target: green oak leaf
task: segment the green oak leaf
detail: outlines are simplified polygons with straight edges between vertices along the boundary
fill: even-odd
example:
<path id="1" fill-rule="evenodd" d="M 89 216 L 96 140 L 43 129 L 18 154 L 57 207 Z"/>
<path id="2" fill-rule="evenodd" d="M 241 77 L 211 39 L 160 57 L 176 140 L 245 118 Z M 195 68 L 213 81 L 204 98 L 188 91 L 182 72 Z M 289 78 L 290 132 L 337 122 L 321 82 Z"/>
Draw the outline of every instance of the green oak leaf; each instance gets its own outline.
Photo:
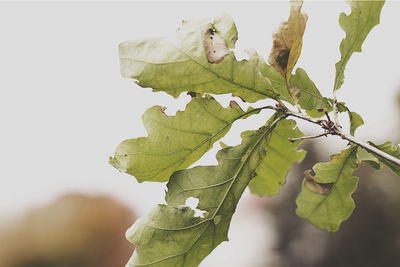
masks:
<path id="1" fill-rule="evenodd" d="M 128 41 L 120 44 L 119 49 L 122 76 L 137 79 L 140 86 L 153 88 L 153 91 L 163 91 L 177 98 L 183 91 L 191 91 L 199 93 L 226 94 L 231 93 L 248 102 L 254 102 L 261 99 L 278 97 L 279 93 L 275 92 L 269 79 L 263 75 L 258 67 L 260 58 L 251 52 L 249 60 L 237 61 L 232 50 L 237 39 L 237 32 L 236 27 L 231 17 L 226 14 L 215 19 L 212 23 L 207 20 L 183 21 L 182 27 L 178 30 L 174 38 L 157 38 L 135 41 Z"/>
<path id="2" fill-rule="evenodd" d="M 161 267 L 179 266 L 184 267 L 197 266 L 212 250 L 222 242 L 228 240 L 227 235 L 231 219 L 240 198 L 248 183 L 256 174 L 256 169 L 266 154 L 268 146 L 268 140 L 277 121 L 281 119 L 276 113 L 272 122 L 256 131 L 247 131 L 242 134 L 243 141 L 240 145 L 223 149 L 217 153 L 218 166 L 198 166 L 191 169 L 179 171 L 173 174 L 167 185 L 166 199 L 167 205 L 159 205 L 147 215 L 136 221 L 128 231 L 127 236 L 130 241 L 138 246 L 126 267 L 144 266 Z M 199 200 L 197 208 L 205 212 L 204 217 L 196 217 L 193 210 L 184 206 L 188 198 L 195 198 Z"/>
<path id="3" fill-rule="evenodd" d="M 388 154 L 389 154 L 394 157 L 400 159 L 400 144 L 397 145 L 397 146 L 392 143 L 393 142 L 388 141 L 380 145 L 375 145 L 374 143 L 370 142 L 368 143 L 374 146 Z M 396 174 L 400 176 L 400 166 L 397 165 L 377 155 L 375 156 L 383 163 L 387 166 Z"/>
<path id="4" fill-rule="evenodd" d="M 359 179 L 352 174 L 358 167 L 356 160 L 357 147 L 353 147 L 344 150 L 339 154 L 333 155 L 330 162 L 322 163 L 318 163 L 312 168 L 316 174 L 315 177 L 306 177 L 302 185 L 302 191 L 296 199 L 297 208 L 296 213 L 301 217 L 305 218 L 318 227 L 330 231 L 337 231 L 341 223 L 350 216 L 355 207 L 351 194 L 356 190 Z"/>
<path id="5" fill-rule="evenodd" d="M 350 111 L 350 110 L 346 105 L 344 102 L 338 102 L 337 105 L 338 111 L 341 112 L 347 112 L 349 118 L 350 126 L 350 133 L 353 137 L 354 136 L 356 129 L 364 124 L 364 122 L 362 118 L 358 113 Z M 332 103 L 333 103 L 333 99 L 327 99 Z"/>
<path id="6" fill-rule="evenodd" d="M 299 89 L 300 93 L 300 97 L 298 99 L 298 103 L 300 107 L 306 110 L 310 110 L 311 111 L 319 109 L 326 109 L 328 110 L 331 106 L 327 98 L 323 97 L 312 81 L 304 70 L 300 68 L 297 68 L 295 74 L 296 75 L 291 76 L 290 82 Z"/>
<path id="7" fill-rule="evenodd" d="M 350 134 L 354 136 L 355 130 L 359 127 L 364 124 L 364 122 L 362 118 L 358 113 L 349 111 L 348 113 L 350 122 Z"/>
<path id="8" fill-rule="evenodd" d="M 212 96 L 194 96 L 184 111 L 178 111 L 175 116 L 168 116 L 162 111 L 166 108 L 155 106 L 147 110 L 143 115 L 143 123 L 149 136 L 125 140 L 117 147 L 113 158 L 110 158 L 110 163 L 119 170 L 123 171 L 136 177 L 139 182 L 148 181 L 167 181 L 175 171 L 185 169 L 198 160 L 205 153 L 212 148 L 213 144 L 224 136 L 229 130 L 233 122 L 237 120 L 259 112 L 261 109 L 249 109 L 246 113 L 241 109 L 236 102 L 232 101 L 229 107 L 223 108 Z"/>
<path id="9" fill-rule="evenodd" d="M 344 72 L 347 63 L 354 52 L 361 52 L 361 47 L 368 34 L 374 26 L 380 23 L 380 13 L 384 3 L 384 1 L 347 1 L 351 8 L 351 15 L 346 15 L 345 13 L 341 13 L 339 17 L 339 24 L 346 33 L 346 37 L 342 41 L 340 45 L 341 60 L 335 64 L 336 72 L 334 86 L 334 90 L 338 90 L 342 85 L 344 81 Z"/>
<path id="10" fill-rule="evenodd" d="M 360 147 L 358 147 L 357 152 L 357 159 L 359 162 L 363 162 L 378 170 L 381 169 L 381 164 L 378 158 L 377 158 L 371 153 Z"/>
<path id="11" fill-rule="evenodd" d="M 293 105 L 294 103 L 291 97 L 287 88 L 287 83 L 285 77 L 277 71 L 271 66 L 269 65 L 260 57 L 258 61 L 259 63 L 258 67 L 263 75 L 269 79 L 272 84 L 272 88 L 277 92 L 279 93 L 279 99 L 287 102 Z M 255 54 L 254 51 L 253 54 Z"/>
<path id="12" fill-rule="evenodd" d="M 286 181 L 286 176 L 289 171 L 291 166 L 296 162 L 301 162 L 306 154 L 306 151 L 296 151 L 301 142 L 299 141 L 293 143 L 288 140 L 288 138 L 294 138 L 304 136 L 304 135 L 296 126 L 296 122 L 293 120 L 281 120 L 277 125 L 272 132 L 268 141 L 269 143 L 267 150 L 267 154 L 257 169 L 257 176 L 252 179 L 249 184 L 249 187 L 252 193 L 261 196 L 270 196 L 279 194 L 280 188 Z"/>

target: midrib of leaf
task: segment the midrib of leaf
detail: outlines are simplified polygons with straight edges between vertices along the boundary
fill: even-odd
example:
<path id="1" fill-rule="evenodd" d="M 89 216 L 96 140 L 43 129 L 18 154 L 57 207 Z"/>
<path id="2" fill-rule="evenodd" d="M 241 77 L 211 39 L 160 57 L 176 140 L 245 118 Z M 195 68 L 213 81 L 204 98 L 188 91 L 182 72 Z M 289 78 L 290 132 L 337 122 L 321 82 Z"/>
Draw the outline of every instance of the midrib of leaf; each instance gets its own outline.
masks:
<path id="1" fill-rule="evenodd" d="M 207 71 L 213 74 L 217 77 L 235 85 L 242 88 L 246 89 L 264 96 L 270 97 L 273 98 L 270 95 L 263 93 L 252 88 L 248 87 L 244 85 L 239 84 L 233 81 L 233 79 L 228 79 L 224 77 L 213 71 L 199 62 L 194 58 L 188 54 L 183 50 L 173 44 L 168 41 L 165 41 L 169 44 L 182 53 L 190 59 L 188 60 L 191 60 L 203 68 Z M 268 88 L 263 88 L 268 91 L 269 91 L 274 95 L 278 94 L 272 90 Z M 232 65 L 231 69 L 233 73 L 233 71 L 233 65 Z M 255 76 L 253 80 L 253 81 L 255 85 Z M 233 74 L 232 72 L 231 77 L 233 77 Z M 267 78 L 263 76 L 263 77 L 267 79 Z"/>
<path id="2" fill-rule="evenodd" d="M 352 53 L 354 53 L 353 48 L 355 44 L 359 38 L 360 35 L 363 31 L 367 25 L 366 23 L 363 27 L 362 25 L 361 28 L 362 30 L 357 32 L 356 37 L 358 38 L 354 38 L 354 41 L 352 42 L 351 49 L 348 50 L 345 55 L 343 59 L 343 61 L 341 61 L 340 68 L 340 77 L 338 76 L 336 77 L 334 87 L 334 91 L 339 89 L 338 86 L 338 82 L 343 75 L 344 78 L 344 70 L 347 63 Z M 357 19 L 357 26 L 360 25 L 360 16 L 358 16 Z M 368 19 L 370 18 L 371 12 L 372 9 L 370 9 L 368 13 Z M 357 11 L 357 9 L 355 8 L 353 9 Z M 342 43 L 344 40 L 343 38 Z"/>
<path id="3" fill-rule="evenodd" d="M 149 263 L 137 264 L 135 265 L 140 266 L 145 266 L 157 263 L 177 256 L 186 255 L 192 248 L 200 239 L 209 226 L 211 221 L 213 221 L 217 214 L 220 210 L 228 195 L 231 190 L 233 185 L 237 179 L 240 173 L 252 154 L 261 141 L 266 135 L 271 133 L 275 126 L 279 121 L 283 119 L 283 117 L 278 117 L 267 127 L 265 131 L 257 140 L 249 150 L 248 149 L 246 155 L 244 158 L 234 176 L 227 180 L 232 180 L 225 193 L 221 201 L 212 216 L 196 224 L 187 227 L 179 228 L 162 228 L 162 230 L 173 231 L 177 231 L 186 230 L 204 224 L 202 223 L 207 223 L 203 230 L 202 230 L 198 236 L 194 241 L 189 247 L 189 248 L 182 252 L 172 255 L 163 258 Z M 215 187 L 221 185 L 221 183 L 209 186 L 209 188 Z M 147 225 L 153 228 L 160 229 L 155 226 Z M 183 265 L 185 262 L 186 258 L 184 258 Z"/>
<path id="4" fill-rule="evenodd" d="M 212 220 L 209 218 L 200 222 L 186 227 L 176 228 L 165 228 L 152 225 L 146 224 L 142 224 L 144 225 L 158 230 L 169 231 L 178 231 L 187 230 L 198 226 L 199 225 L 200 225 L 207 221 Z"/>
<path id="5" fill-rule="evenodd" d="M 154 155 L 159 156 L 180 152 L 185 150 L 189 151 L 188 152 L 184 157 L 179 160 L 174 162 L 170 165 L 166 167 L 162 168 L 154 169 L 151 171 L 145 172 L 141 172 L 142 175 L 145 174 L 149 175 L 150 174 L 159 172 L 178 165 L 185 161 L 187 157 L 188 156 L 208 142 L 209 142 L 228 127 L 234 123 L 237 120 L 254 112 L 256 112 L 267 108 L 269 106 L 263 106 L 265 107 L 256 108 L 246 112 L 240 115 L 222 127 L 216 132 L 212 135 L 206 134 L 209 137 L 204 140 L 192 149 L 186 148 L 178 149 L 180 150 L 171 151 L 164 153 L 157 154 L 151 153 L 151 154 L 144 152 L 132 153 L 116 154 L 117 156 L 128 155 Z M 179 131 L 180 130 L 169 127 L 165 127 L 170 129 Z M 193 133 L 197 134 L 196 132 Z"/>
<path id="6" fill-rule="evenodd" d="M 273 121 L 263 134 L 259 137 L 255 143 L 251 148 L 245 157 L 234 176 L 233 175 L 233 179 L 224 195 L 223 199 L 217 208 L 212 217 L 214 220 L 214 218 L 220 209 L 227 196 L 238 176 L 242 170 L 245 164 L 248 160 L 260 142 L 266 135 L 271 133 L 273 129 L 277 122 L 279 122 L 282 118 L 281 116 Z M 269 139 L 268 142 L 266 143 L 269 143 Z M 270 134 L 269 137 L 270 139 Z"/>
<path id="7" fill-rule="evenodd" d="M 352 156 L 352 152 L 353 154 L 355 148 L 352 148 L 352 149 L 348 156 L 346 157 L 344 162 L 345 162 L 341 167 L 339 172 L 337 176 L 337 179 L 333 184 L 331 189 L 323 200 L 311 211 L 307 217 L 312 216 L 316 210 L 318 210 L 321 205 L 328 199 L 330 195 L 335 189 L 337 184 L 341 179 L 340 177 L 345 166 L 346 164 L 347 166 L 348 159 Z M 340 195 L 339 193 L 338 196 Z"/>

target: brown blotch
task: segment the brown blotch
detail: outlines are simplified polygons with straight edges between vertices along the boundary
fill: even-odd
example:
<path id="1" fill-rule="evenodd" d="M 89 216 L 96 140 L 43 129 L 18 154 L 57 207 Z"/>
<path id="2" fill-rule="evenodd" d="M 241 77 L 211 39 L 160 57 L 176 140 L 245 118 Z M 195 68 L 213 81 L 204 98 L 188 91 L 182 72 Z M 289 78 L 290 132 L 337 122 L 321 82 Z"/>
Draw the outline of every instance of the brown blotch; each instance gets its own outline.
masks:
<path id="1" fill-rule="evenodd" d="M 284 70 L 286 70 L 288 62 L 290 51 L 290 49 L 285 49 L 281 50 L 276 58 L 276 61 L 280 67 Z"/>
<path id="2" fill-rule="evenodd" d="M 304 172 L 305 176 L 304 183 L 305 187 L 306 187 L 313 192 L 322 195 L 327 195 L 331 191 L 333 184 L 334 183 L 321 183 L 315 182 L 314 178 L 311 174 L 311 170 L 307 170 Z"/>

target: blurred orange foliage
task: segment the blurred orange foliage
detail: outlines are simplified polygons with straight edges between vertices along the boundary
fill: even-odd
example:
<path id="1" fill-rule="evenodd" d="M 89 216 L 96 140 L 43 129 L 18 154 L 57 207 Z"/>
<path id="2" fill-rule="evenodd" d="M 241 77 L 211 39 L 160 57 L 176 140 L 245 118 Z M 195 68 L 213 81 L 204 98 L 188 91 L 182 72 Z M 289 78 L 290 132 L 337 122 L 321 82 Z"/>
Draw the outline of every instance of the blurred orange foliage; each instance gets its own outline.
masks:
<path id="1" fill-rule="evenodd" d="M 125 231 L 134 221 L 134 213 L 126 207 L 105 196 L 88 196 L 80 194 L 68 194 L 57 199 L 47 206 L 33 210 L 24 216 L 9 224 L 0 226 L 0 266 L 5 267 L 108 267 L 124 266 L 135 248 L 125 238 Z"/>

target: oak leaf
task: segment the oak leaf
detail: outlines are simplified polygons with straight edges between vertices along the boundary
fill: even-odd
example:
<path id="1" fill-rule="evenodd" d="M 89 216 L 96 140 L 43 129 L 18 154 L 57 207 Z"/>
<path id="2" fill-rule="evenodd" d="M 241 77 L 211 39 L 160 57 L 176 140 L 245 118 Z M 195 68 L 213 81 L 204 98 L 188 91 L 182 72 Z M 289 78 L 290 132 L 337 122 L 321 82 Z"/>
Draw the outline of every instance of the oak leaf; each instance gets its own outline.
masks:
<path id="1" fill-rule="evenodd" d="M 380 23 L 380 16 L 381 10 L 384 4 L 384 1 L 351 1 L 347 1 L 351 8 L 351 15 L 346 15 L 345 13 L 341 13 L 339 19 L 339 23 L 341 27 L 346 33 L 346 37 L 341 42 L 340 46 L 341 60 L 335 64 L 336 72 L 334 86 L 334 91 L 339 89 L 342 85 L 344 81 L 344 73 L 347 63 L 354 52 L 361 52 L 361 47 L 367 36 L 372 29 L 374 27 Z"/>
<path id="2" fill-rule="evenodd" d="M 148 136 L 125 140 L 118 146 L 113 157 L 110 158 L 110 163 L 119 170 L 135 176 L 139 182 L 148 181 L 156 181 L 160 182 L 167 181 L 175 171 L 185 169 L 202 157 L 206 152 L 212 148 L 214 143 L 223 137 L 229 130 L 235 121 L 249 116 L 258 113 L 259 109 L 250 109 L 245 112 L 241 109 L 237 103 L 232 101 L 230 105 L 226 108 L 222 107 L 214 98 L 208 95 L 203 96 L 194 94 L 194 96 L 186 107 L 185 111 L 178 111 L 175 116 L 167 116 L 164 112 L 165 107 L 155 106 L 147 110 L 143 116 L 143 123 L 148 133 Z"/>
<path id="3" fill-rule="evenodd" d="M 348 149 L 344 150 L 339 154 L 336 154 L 331 157 L 331 161 L 317 164 L 313 166 L 313 171 L 317 175 L 313 176 L 307 171 L 302 187 L 302 191 L 296 199 L 297 208 L 296 212 L 299 216 L 308 220 L 319 228 L 334 232 L 338 230 L 341 223 L 349 217 L 355 208 L 355 203 L 351 196 L 356 189 L 358 184 L 358 178 L 352 174 L 358 167 L 358 163 L 356 157 L 357 151 L 357 147 L 353 146 Z"/>
<path id="4" fill-rule="evenodd" d="M 251 52 L 248 59 L 237 61 L 233 51 L 238 35 L 235 24 L 230 16 L 224 15 L 218 17 L 211 22 L 207 19 L 203 20 L 191 20 L 183 21 L 182 26 L 173 37 L 165 37 L 123 42 L 119 47 L 121 72 L 124 77 L 135 79 L 140 87 L 151 87 L 155 91 L 163 91 L 177 98 L 181 93 L 190 91 L 198 93 L 223 94 L 233 94 L 248 102 L 254 102 L 267 98 L 278 98 L 279 94 L 274 89 L 270 80 L 261 73 L 259 66 L 263 60 L 255 53 Z"/>

